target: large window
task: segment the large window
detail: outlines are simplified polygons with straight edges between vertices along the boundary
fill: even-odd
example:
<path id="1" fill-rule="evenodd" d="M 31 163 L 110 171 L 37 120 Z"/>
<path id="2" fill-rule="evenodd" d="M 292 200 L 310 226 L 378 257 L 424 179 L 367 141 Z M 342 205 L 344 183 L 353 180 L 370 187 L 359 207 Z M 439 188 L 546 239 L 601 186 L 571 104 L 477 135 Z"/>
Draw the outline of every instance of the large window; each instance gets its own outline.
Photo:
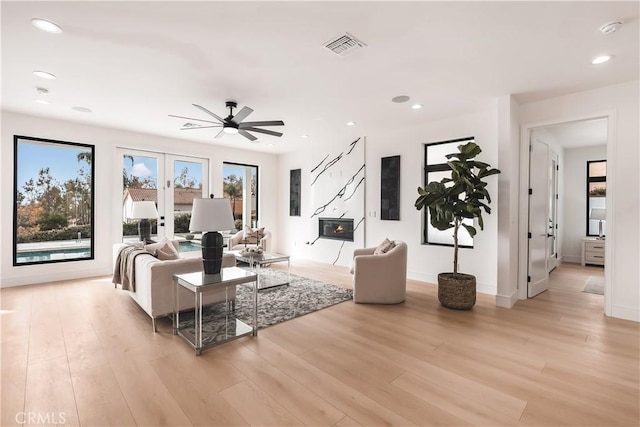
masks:
<path id="1" fill-rule="evenodd" d="M 599 236 L 599 220 L 590 219 L 591 213 L 593 208 L 606 208 L 606 160 L 600 160 L 596 161 L 587 161 L 587 203 L 586 208 L 587 228 L 586 232 L 588 236 Z M 603 220 L 603 234 L 606 234 L 606 224 Z"/>
<path id="2" fill-rule="evenodd" d="M 13 266 L 35 264 L 94 259 L 94 234 L 93 230 L 94 218 L 93 200 L 94 194 L 94 147 L 90 145 L 20 136 L 14 136 L 14 241 Z"/>
<path id="3" fill-rule="evenodd" d="M 258 223 L 258 167 L 253 165 L 230 163 L 223 163 L 223 181 L 224 197 L 230 199 L 233 213 L 237 230 L 243 229 L 243 225 L 247 225 L 251 227 L 256 227 Z"/>
<path id="4" fill-rule="evenodd" d="M 451 178 L 451 169 L 448 165 L 446 155 L 458 152 L 457 147 L 464 144 L 475 141 L 473 137 L 426 144 L 425 145 L 425 164 L 424 185 L 434 181 L 439 181 L 444 178 Z M 453 229 L 441 231 L 433 227 L 430 222 L 430 217 L 428 209 L 424 207 L 423 212 L 424 217 L 423 240 L 424 244 L 453 246 Z M 473 248 L 473 238 L 464 230 L 458 234 L 458 247 L 469 248 Z M 464 219 L 463 224 L 473 226 L 473 219 Z"/>

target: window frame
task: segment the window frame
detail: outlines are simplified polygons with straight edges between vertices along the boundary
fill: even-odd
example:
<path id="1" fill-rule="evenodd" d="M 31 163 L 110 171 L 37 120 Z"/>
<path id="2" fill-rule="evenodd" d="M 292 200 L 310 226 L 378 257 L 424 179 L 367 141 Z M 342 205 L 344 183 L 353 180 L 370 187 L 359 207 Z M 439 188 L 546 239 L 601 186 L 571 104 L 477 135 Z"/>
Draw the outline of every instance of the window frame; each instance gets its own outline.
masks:
<path id="1" fill-rule="evenodd" d="M 17 267 L 46 264 L 52 264 L 68 262 L 90 261 L 95 259 L 95 171 L 95 145 L 89 144 L 43 138 L 33 137 L 22 135 L 14 135 L 13 154 L 13 195 L 12 199 L 13 203 L 13 227 L 12 234 L 13 238 L 12 251 L 12 266 Z M 90 253 L 88 257 L 68 258 L 32 261 L 24 262 L 18 262 L 18 202 L 17 198 L 18 192 L 18 148 L 20 141 L 48 144 L 55 144 L 81 148 L 91 153 L 90 174 L 91 174 L 90 215 L 90 244 L 89 249 Z"/>
<path id="2" fill-rule="evenodd" d="M 424 156 L 423 185 L 425 186 L 430 182 L 428 177 L 430 172 L 444 172 L 452 170 L 446 163 L 442 163 L 429 165 L 428 160 L 428 147 L 447 144 L 456 144 L 455 146 L 468 142 L 474 142 L 476 137 L 465 137 L 456 139 L 423 144 L 424 146 Z M 451 238 L 452 243 L 429 242 L 429 235 L 428 230 L 432 227 L 429 220 L 428 208 L 424 207 L 422 215 L 423 222 L 422 245 L 430 245 L 437 246 L 454 247 L 453 236 Z M 474 249 L 474 244 L 469 245 L 459 243 L 458 248 Z M 473 239 L 471 236 L 471 240 L 473 243 Z"/>
<path id="3" fill-rule="evenodd" d="M 260 222 L 259 207 L 260 204 L 259 199 L 260 178 L 259 177 L 259 165 L 241 163 L 228 161 L 223 161 L 223 192 L 222 197 L 224 197 L 224 170 L 225 166 L 235 166 L 244 167 L 255 168 L 256 184 L 256 189 L 255 193 L 256 201 L 256 223 L 259 224 Z M 246 225 L 245 219 L 243 214 L 243 226 Z M 253 225 L 250 217 L 249 224 Z M 234 222 L 235 220 L 235 212 L 234 214 Z"/>
<path id="4" fill-rule="evenodd" d="M 600 160 L 588 160 L 586 163 L 586 202 L 585 206 L 586 222 L 586 237 L 596 237 L 600 235 L 597 233 L 590 233 L 590 201 L 590 197 L 605 197 L 605 206 L 606 204 L 606 172 L 604 177 L 590 177 L 590 165 L 594 163 L 604 163 L 606 169 L 607 159 L 602 159 Z M 600 182 L 605 183 L 605 196 L 590 196 L 590 183 Z"/>

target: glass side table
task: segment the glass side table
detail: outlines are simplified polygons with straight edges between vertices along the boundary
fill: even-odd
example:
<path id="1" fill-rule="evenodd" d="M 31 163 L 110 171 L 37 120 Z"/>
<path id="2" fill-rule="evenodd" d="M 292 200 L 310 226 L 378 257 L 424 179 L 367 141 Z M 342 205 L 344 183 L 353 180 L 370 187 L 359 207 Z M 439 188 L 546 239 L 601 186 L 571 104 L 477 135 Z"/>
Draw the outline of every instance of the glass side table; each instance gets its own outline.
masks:
<path id="1" fill-rule="evenodd" d="M 235 267 L 222 268 L 221 274 L 204 274 L 203 272 L 178 274 L 173 275 L 174 291 L 173 333 L 185 339 L 195 351 L 196 356 L 200 355 L 202 350 L 217 345 L 248 335 L 257 336 L 257 292 L 259 284 L 259 276 L 255 273 Z M 252 299 L 253 303 L 253 312 L 252 327 L 235 317 L 228 299 L 228 288 L 234 286 L 247 283 L 253 283 Z M 215 333 L 207 337 L 203 337 L 203 296 L 206 292 L 224 290 L 227 295 L 224 314 L 215 319 L 216 324 Z M 194 323 L 193 328 L 184 326 L 180 327 L 180 301 L 179 296 L 181 288 L 187 289 L 194 294 Z"/>

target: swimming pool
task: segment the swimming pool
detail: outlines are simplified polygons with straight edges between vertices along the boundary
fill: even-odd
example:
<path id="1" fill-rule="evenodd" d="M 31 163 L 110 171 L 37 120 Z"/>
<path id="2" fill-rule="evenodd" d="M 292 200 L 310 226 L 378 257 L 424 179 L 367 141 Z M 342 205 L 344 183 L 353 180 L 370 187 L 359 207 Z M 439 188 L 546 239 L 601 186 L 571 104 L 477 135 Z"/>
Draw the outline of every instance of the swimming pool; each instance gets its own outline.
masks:
<path id="1" fill-rule="evenodd" d="M 198 251 L 202 249 L 202 248 L 199 241 L 191 241 L 185 240 L 183 241 L 179 241 L 179 251 L 182 252 Z"/>
<path id="2" fill-rule="evenodd" d="M 73 247 L 64 247 L 57 249 L 45 249 L 22 251 L 18 251 L 16 255 L 16 263 L 27 263 L 58 260 L 73 259 L 83 259 L 91 257 L 91 249 L 87 247 L 71 248 Z"/>

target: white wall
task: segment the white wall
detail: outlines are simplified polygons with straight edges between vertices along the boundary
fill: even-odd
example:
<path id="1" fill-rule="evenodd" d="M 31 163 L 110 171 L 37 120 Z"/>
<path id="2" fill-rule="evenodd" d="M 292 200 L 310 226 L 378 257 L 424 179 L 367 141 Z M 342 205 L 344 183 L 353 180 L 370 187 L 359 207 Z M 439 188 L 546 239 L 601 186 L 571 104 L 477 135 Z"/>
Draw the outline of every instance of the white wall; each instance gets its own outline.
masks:
<path id="1" fill-rule="evenodd" d="M 586 162 L 592 160 L 599 160 L 606 159 L 606 144 L 596 146 L 565 149 L 563 174 L 565 184 L 562 198 L 566 207 L 563 224 L 563 261 L 577 263 L 581 263 L 581 239 L 586 236 L 586 206 L 587 202 L 586 189 Z"/>
<path id="2" fill-rule="evenodd" d="M 428 123 L 414 128 L 389 129 L 386 133 L 366 135 L 366 246 L 377 246 L 385 237 L 405 241 L 408 246 L 408 274 L 410 278 L 437 283 L 437 273 L 452 271 L 453 248 L 421 244 L 422 213 L 414 208 L 414 203 L 417 197 L 417 187 L 423 185 L 424 143 L 434 142 L 474 136 L 483 150 L 480 159 L 496 166 L 498 162 L 497 123 L 496 109 L 492 108 L 485 111 Z M 305 218 L 288 217 L 288 179 L 289 169 L 303 168 L 318 157 L 317 146 L 300 152 L 280 156 L 279 167 L 281 206 L 279 223 L 282 237 L 280 250 L 293 255 L 305 254 L 304 243 L 308 234 L 316 230 L 305 230 Z M 476 275 L 479 292 L 495 294 L 497 287 L 497 214 L 485 215 L 485 230 L 476 236 L 473 249 L 460 249 L 460 268 L 462 272 Z M 381 157 L 401 155 L 400 200 L 400 221 L 380 221 L 380 169 Z M 305 182 L 303 173 L 302 190 L 302 214 L 308 216 L 311 204 L 309 193 L 309 183 Z M 492 208 L 497 209 L 497 178 L 490 178 L 489 190 L 493 198 Z M 284 242 L 291 242 L 288 247 Z"/>
<path id="3" fill-rule="evenodd" d="M 520 110 L 521 123 L 526 124 L 549 122 L 563 122 L 592 117 L 601 117 L 610 113 L 614 120 L 609 123 L 607 151 L 608 172 L 607 181 L 608 190 L 607 199 L 607 224 L 608 228 L 605 261 L 607 266 L 605 270 L 606 286 L 605 313 L 611 316 L 640 321 L 640 287 L 638 286 L 640 274 L 640 227 L 639 223 L 640 213 L 639 201 L 640 197 L 640 142 L 639 80 L 521 105 Z"/>
<path id="4" fill-rule="evenodd" d="M 353 219 L 355 227 L 365 216 L 365 182 L 360 182 L 367 170 L 360 170 L 365 161 L 365 138 L 343 136 L 331 141 L 315 141 L 305 149 L 280 156 L 278 172 L 281 234 L 278 248 L 279 252 L 289 254 L 293 258 L 303 258 L 343 266 L 350 266 L 354 248 L 365 247 L 365 221 L 355 229 L 353 242 L 325 239 L 317 239 L 319 233 L 318 224 L 318 217 L 336 218 L 345 213 L 344 217 Z M 289 187 L 290 173 L 291 169 L 301 169 L 301 215 L 297 217 L 289 216 Z M 320 175 L 324 167 L 341 155 L 340 159 Z M 314 215 L 317 209 L 332 201 L 323 212 Z M 344 188 L 343 197 L 335 197 L 338 192 Z M 356 177 L 348 184 L 351 177 Z M 311 184 L 317 176 L 316 182 Z"/>
<path id="5" fill-rule="evenodd" d="M 210 190 L 217 195 L 222 194 L 223 162 L 235 162 L 259 165 L 260 195 L 260 224 L 269 228 L 277 245 L 278 204 L 278 187 L 271 184 L 277 180 L 277 156 L 144 134 L 61 121 L 45 119 L 2 111 L 2 123 L 0 157 L 1 178 L 0 187 L 0 225 L 3 239 L 0 243 L 0 287 L 45 282 L 106 274 L 111 274 L 112 244 L 120 240 L 121 207 L 122 201 L 121 175 L 122 161 L 116 155 L 116 147 L 153 151 L 208 158 L 210 166 Z M 73 142 L 95 144 L 95 260 L 12 267 L 13 193 L 13 135 L 21 135 Z"/>

